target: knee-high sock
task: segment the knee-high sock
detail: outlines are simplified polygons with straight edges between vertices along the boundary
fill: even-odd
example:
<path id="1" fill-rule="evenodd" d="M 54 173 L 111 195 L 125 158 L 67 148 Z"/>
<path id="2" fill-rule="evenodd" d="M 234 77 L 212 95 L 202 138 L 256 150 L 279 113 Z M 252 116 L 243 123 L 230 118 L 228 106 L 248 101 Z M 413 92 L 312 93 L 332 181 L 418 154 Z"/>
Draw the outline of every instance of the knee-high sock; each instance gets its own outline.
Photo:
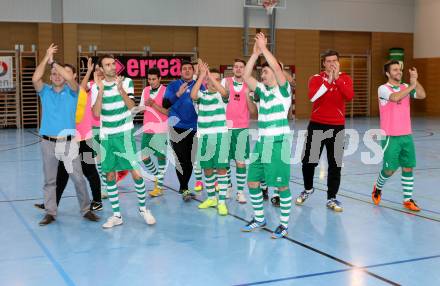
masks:
<path id="1" fill-rule="evenodd" d="M 227 188 L 228 190 L 228 183 L 227 174 L 223 175 L 221 175 L 217 173 L 218 182 L 219 190 L 219 203 L 225 203 Z"/>
<path id="2" fill-rule="evenodd" d="M 97 160 L 96 164 L 99 175 L 101 180 L 101 184 L 104 188 L 104 190 L 107 186 L 107 183 L 106 174 L 102 172 L 102 166 L 100 162 L 98 161 Z"/>
<path id="3" fill-rule="evenodd" d="M 109 200 L 110 201 L 113 213 L 114 216 L 121 217 L 120 209 L 119 204 L 119 195 L 116 183 L 116 181 L 108 181 L 107 184 L 107 189 Z"/>
<path id="4" fill-rule="evenodd" d="M 167 161 L 166 158 L 158 158 L 158 176 L 157 174 L 158 182 L 158 188 L 163 189 L 163 183 L 166 170 L 167 165 Z"/>
<path id="5" fill-rule="evenodd" d="M 158 174 L 156 167 L 154 163 L 151 159 L 152 158 L 148 158 L 144 160 L 143 161 L 147 169 L 153 176 L 157 176 Z"/>
<path id="6" fill-rule="evenodd" d="M 196 181 L 203 181 L 203 177 L 201 168 L 199 167 L 201 166 L 196 166 L 194 170 Z"/>
<path id="7" fill-rule="evenodd" d="M 401 182 L 402 184 L 404 201 L 407 201 L 411 199 L 412 197 L 414 181 L 413 172 L 406 172 L 402 171 Z"/>
<path id="8" fill-rule="evenodd" d="M 376 183 L 376 187 L 377 189 L 382 190 L 386 182 L 390 177 L 389 175 L 388 177 L 383 169 L 380 173 Z"/>
<path id="9" fill-rule="evenodd" d="M 237 189 L 237 190 L 239 193 L 243 192 L 245 187 L 246 181 L 246 166 L 242 168 L 237 167 L 236 170 Z"/>
<path id="10" fill-rule="evenodd" d="M 287 228 L 288 226 L 290 215 L 291 210 L 292 200 L 290 189 L 286 189 L 288 190 L 281 191 L 279 192 L 280 200 L 280 224 Z"/>
<path id="11" fill-rule="evenodd" d="M 249 188 L 250 197 L 252 205 L 254 212 L 255 220 L 259 222 L 263 222 L 265 218 L 264 215 L 263 197 L 262 192 L 260 188 Z"/>
<path id="12" fill-rule="evenodd" d="M 230 167 L 227 167 L 227 178 L 226 176 L 227 182 L 227 188 L 232 188 L 231 172 L 231 171 Z"/>
<path id="13" fill-rule="evenodd" d="M 142 177 L 138 180 L 134 180 L 135 182 L 135 188 L 137 193 L 138 203 L 139 208 L 145 208 L 146 197 L 145 184 L 143 179 Z"/>
<path id="14" fill-rule="evenodd" d="M 215 198 L 216 194 L 215 190 L 215 186 L 214 186 L 216 178 L 214 174 L 209 175 L 211 176 L 206 176 L 206 188 L 207 194 L 209 199 L 211 199 Z"/>

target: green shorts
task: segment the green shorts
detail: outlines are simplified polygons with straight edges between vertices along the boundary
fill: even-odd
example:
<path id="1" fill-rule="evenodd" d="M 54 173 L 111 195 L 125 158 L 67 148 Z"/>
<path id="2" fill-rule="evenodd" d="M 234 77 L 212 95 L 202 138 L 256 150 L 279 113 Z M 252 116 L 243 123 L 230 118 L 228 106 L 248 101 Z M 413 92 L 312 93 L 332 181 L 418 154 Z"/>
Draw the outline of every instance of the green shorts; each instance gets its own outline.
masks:
<path id="1" fill-rule="evenodd" d="M 230 143 L 229 159 L 239 161 L 237 162 L 244 163 L 249 157 L 250 150 L 249 135 L 249 128 L 243 128 L 241 129 L 229 129 Z"/>
<path id="2" fill-rule="evenodd" d="M 157 157 L 166 157 L 168 140 L 168 133 L 143 133 L 141 144 L 141 148 L 142 156 L 143 158 L 148 157 L 154 155 Z"/>
<path id="3" fill-rule="evenodd" d="M 412 168 L 416 166 L 416 160 L 415 149 L 412 135 L 405 135 L 401 136 L 386 136 L 384 140 L 382 140 L 383 156 L 383 169 L 395 171 L 400 167 L 407 168 Z"/>
<path id="4" fill-rule="evenodd" d="M 202 135 L 198 139 L 198 146 L 197 159 L 200 163 L 200 169 L 224 169 L 229 167 L 229 137 L 228 133 L 217 133 L 215 134 Z"/>
<path id="5" fill-rule="evenodd" d="M 136 152 L 136 145 L 133 134 L 131 131 L 120 135 L 114 135 L 101 140 L 101 146 L 100 153 L 101 151 L 102 170 L 104 173 L 127 170 L 135 170 L 139 169 L 139 165 L 138 158 Z"/>
<path id="6" fill-rule="evenodd" d="M 290 160 L 291 156 L 292 140 L 290 136 L 283 139 L 274 141 L 273 140 L 257 141 L 254 147 L 254 151 L 250 155 L 250 163 L 248 171 L 248 182 L 257 182 L 266 181 L 267 185 L 271 187 L 284 187 L 289 186 L 290 176 Z"/>

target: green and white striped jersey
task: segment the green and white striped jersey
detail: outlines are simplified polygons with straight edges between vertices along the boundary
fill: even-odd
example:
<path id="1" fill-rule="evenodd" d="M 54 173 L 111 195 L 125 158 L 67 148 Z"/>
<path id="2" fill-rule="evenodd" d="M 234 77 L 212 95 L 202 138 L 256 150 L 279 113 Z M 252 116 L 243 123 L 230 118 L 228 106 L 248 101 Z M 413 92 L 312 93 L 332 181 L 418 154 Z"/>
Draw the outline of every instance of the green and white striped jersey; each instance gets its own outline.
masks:
<path id="1" fill-rule="evenodd" d="M 254 101 L 257 102 L 258 108 L 258 130 L 259 140 L 266 138 L 272 138 L 275 140 L 282 139 L 285 134 L 289 134 L 290 130 L 287 117 L 289 109 L 291 105 L 291 89 L 289 83 L 287 82 L 282 86 L 269 87 L 259 82 L 254 92 Z"/>
<path id="2" fill-rule="evenodd" d="M 125 131 L 129 131 L 134 128 L 132 115 L 130 111 L 127 107 L 121 95 L 118 90 L 115 82 L 108 82 L 104 80 L 104 90 L 100 120 L 101 120 L 100 137 L 103 138 L 109 136 L 123 135 Z M 130 98 L 133 99 L 134 89 L 133 81 L 129 78 L 125 78 L 123 82 L 123 88 L 127 94 L 130 94 Z M 96 84 L 92 88 L 92 107 L 95 103 L 98 95 L 98 88 Z"/>
<path id="3" fill-rule="evenodd" d="M 196 101 L 198 109 L 198 116 L 197 125 L 198 123 L 197 134 L 198 136 L 208 134 L 223 133 L 227 133 L 228 131 L 226 120 L 226 107 L 228 102 L 228 98 L 223 98 L 219 92 L 210 92 L 207 90 L 203 91 L 198 91 L 198 100 Z"/>

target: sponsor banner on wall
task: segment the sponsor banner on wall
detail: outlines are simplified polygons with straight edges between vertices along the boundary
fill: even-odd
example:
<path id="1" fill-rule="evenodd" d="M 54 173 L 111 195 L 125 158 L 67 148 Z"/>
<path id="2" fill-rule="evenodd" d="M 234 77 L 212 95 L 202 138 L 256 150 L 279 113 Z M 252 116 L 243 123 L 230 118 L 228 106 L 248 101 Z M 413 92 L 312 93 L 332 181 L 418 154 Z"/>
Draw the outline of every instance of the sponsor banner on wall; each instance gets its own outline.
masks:
<path id="1" fill-rule="evenodd" d="M 163 79 L 171 79 L 180 77 L 180 70 L 182 61 L 191 61 L 191 56 L 177 56 L 179 57 L 171 56 L 115 56 L 116 62 L 116 71 L 118 75 L 135 79 L 147 78 L 149 69 L 155 67 L 159 69 Z M 81 67 L 87 67 L 87 57 L 81 57 Z M 92 57 L 94 63 L 98 62 L 99 57 Z"/>
<path id="2" fill-rule="evenodd" d="M 12 89 L 14 88 L 13 75 L 13 59 L 10 55 L 5 57 L 0 57 L 0 89 L 3 90 Z"/>

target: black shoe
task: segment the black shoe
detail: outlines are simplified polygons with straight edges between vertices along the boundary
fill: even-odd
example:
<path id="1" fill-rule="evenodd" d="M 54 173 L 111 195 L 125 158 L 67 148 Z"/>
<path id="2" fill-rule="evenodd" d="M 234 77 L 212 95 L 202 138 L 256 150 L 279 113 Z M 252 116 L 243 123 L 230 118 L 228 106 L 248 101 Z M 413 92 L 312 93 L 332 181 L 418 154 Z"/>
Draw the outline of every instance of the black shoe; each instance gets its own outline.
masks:
<path id="1" fill-rule="evenodd" d="M 40 210 L 44 210 L 45 209 L 45 205 L 43 204 L 44 203 L 40 204 L 36 203 L 38 204 L 34 204 L 34 207 Z"/>
<path id="2" fill-rule="evenodd" d="M 99 217 L 94 213 L 92 211 L 88 211 L 83 217 L 91 221 L 96 222 L 100 220 L 100 217 Z"/>
<path id="3" fill-rule="evenodd" d="M 269 198 L 268 191 L 268 187 L 264 188 L 266 189 L 262 189 L 263 199 L 263 200 L 267 201 Z"/>
<path id="4" fill-rule="evenodd" d="M 39 223 L 40 226 L 44 226 L 49 224 L 53 222 L 54 220 L 55 222 L 55 217 L 49 214 L 46 214 L 44 217 Z"/>
<path id="5" fill-rule="evenodd" d="M 274 196 L 271 198 L 271 202 L 274 207 L 280 207 L 280 197 L 278 196 Z"/>
<path id="6" fill-rule="evenodd" d="M 102 202 L 100 202 L 92 201 L 91 203 L 90 210 L 95 211 L 101 211 L 103 209 L 103 205 Z"/>
<path id="7" fill-rule="evenodd" d="M 186 202 L 191 201 L 191 199 L 192 199 L 196 196 L 189 190 L 184 190 L 182 193 L 182 199 Z"/>

